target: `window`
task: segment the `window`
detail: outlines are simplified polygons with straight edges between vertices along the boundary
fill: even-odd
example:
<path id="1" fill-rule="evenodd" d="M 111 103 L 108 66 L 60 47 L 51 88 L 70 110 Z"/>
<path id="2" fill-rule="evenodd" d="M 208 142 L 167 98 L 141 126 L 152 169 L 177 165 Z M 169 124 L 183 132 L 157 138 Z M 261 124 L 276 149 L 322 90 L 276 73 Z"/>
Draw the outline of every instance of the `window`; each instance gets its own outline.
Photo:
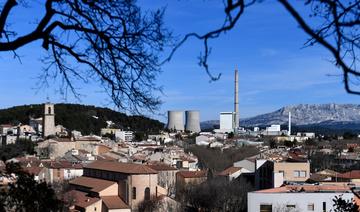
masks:
<path id="1" fill-rule="evenodd" d="M 293 209 L 297 207 L 294 205 L 287 205 L 285 206 L 289 209 L 292 209 L 293 207 Z"/>
<path id="2" fill-rule="evenodd" d="M 307 210 L 310 211 L 314 211 L 314 207 L 315 209 L 314 204 L 315 203 L 309 203 L 307 207 Z"/>
<path id="3" fill-rule="evenodd" d="M 145 200 L 150 200 L 150 188 L 148 187 L 146 188 L 145 189 Z"/>
<path id="4" fill-rule="evenodd" d="M 300 175 L 300 171 L 295 170 L 294 173 L 294 177 L 299 177 Z"/>
<path id="5" fill-rule="evenodd" d="M 132 199 L 136 199 L 136 187 L 133 187 L 132 190 Z"/>
<path id="6" fill-rule="evenodd" d="M 306 177 L 306 171 L 300 171 L 300 177 Z"/>
<path id="7" fill-rule="evenodd" d="M 51 114 L 51 107 L 48 107 L 48 114 Z"/>
<path id="8" fill-rule="evenodd" d="M 323 212 L 326 212 L 326 202 L 323 202 Z"/>
<path id="9" fill-rule="evenodd" d="M 265 204 L 261 205 L 260 206 L 260 212 L 272 212 L 272 205 L 270 204 L 271 205 Z"/>

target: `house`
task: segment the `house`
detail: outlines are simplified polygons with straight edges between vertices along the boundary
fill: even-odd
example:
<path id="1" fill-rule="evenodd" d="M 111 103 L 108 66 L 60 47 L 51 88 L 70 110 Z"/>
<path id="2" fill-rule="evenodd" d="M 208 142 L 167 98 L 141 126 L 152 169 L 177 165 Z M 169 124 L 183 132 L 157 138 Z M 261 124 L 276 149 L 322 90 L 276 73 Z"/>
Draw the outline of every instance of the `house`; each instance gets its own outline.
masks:
<path id="1" fill-rule="evenodd" d="M 181 171 L 177 172 L 176 177 L 176 191 L 177 195 L 181 194 L 182 193 L 184 188 L 188 185 L 193 185 L 200 184 L 206 181 L 207 179 L 207 170 L 203 170 L 201 171 Z"/>
<path id="2" fill-rule="evenodd" d="M 158 174 L 158 185 L 166 189 L 169 196 L 170 196 L 173 194 L 175 195 L 176 178 L 176 174 L 179 170 L 173 167 L 163 163 L 154 163 L 156 164 L 152 164 L 146 165 L 157 172 Z"/>
<path id="3" fill-rule="evenodd" d="M 248 212 L 261 212 L 284 211 L 333 211 L 333 199 L 340 196 L 347 201 L 351 201 L 356 198 L 352 192 L 350 187 L 345 185 L 287 185 L 282 187 L 260 190 L 248 193 Z"/>
<path id="4" fill-rule="evenodd" d="M 295 161 L 286 159 L 277 161 L 262 159 L 256 160 L 255 181 L 255 187 L 258 189 L 262 189 L 278 187 L 285 183 L 290 183 L 294 182 L 298 183 L 307 181 L 310 177 L 310 165 L 309 161 Z"/>
<path id="5" fill-rule="evenodd" d="M 218 172 L 218 176 L 225 177 L 228 181 L 232 181 L 234 179 L 238 178 L 241 174 L 246 173 L 250 173 L 252 172 L 244 168 L 240 167 L 233 167 L 233 166 L 226 169 L 219 173 Z"/>
<path id="6" fill-rule="evenodd" d="M 62 182 L 65 180 L 69 180 L 83 175 L 83 168 L 81 164 L 76 164 L 66 161 L 41 161 L 38 166 L 36 163 L 28 163 L 27 167 L 25 167 L 25 170 L 31 168 L 30 171 L 38 169 L 42 167 L 44 167 L 44 171 L 40 172 L 41 175 L 39 175 L 39 180 L 45 180 L 47 183 Z"/>
<path id="7" fill-rule="evenodd" d="M 336 174 L 335 176 L 332 176 L 332 180 L 338 182 L 349 182 L 356 183 L 360 182 L 360 170 L 351 170 L 351 171 L 343 173 Z"/>
<path id="8" fill-rule="evenodd" d="M 75 141 L 65 138 L 52 138 L 46 140 L 42 142 L 39 142 L 37 147 L 36 148 L 37 155 L 43 158 L 47 158 L 54 159 L 59 158 L 64 156 L 66 152 L 71 151 L 69 150 L 75 149 Z"/>
<path id="9" fill-rule="evenodd" d="M 239 161 L 233 163 L 233 166 L 236 167 L 242 167 L 252 172 L 255 172 L 255 163 L 256 159 L 250 158 L 249 158 Z"/>
<path id="10" fill-rule="evenodd" d="M 151 200 L 157 196 L 158 179 L 157 172 L 149 167 L 145 165 L 139 164 L 123 163 L 110 161 L 95 161 L 84 168 L 84 173 L 83 177 L 105 180 L 115 182 L 118 184 L 118 192 L 117 194 L 124 203 L 128 205 L 132 209 L 136 209 L 140 203 L 141 203 L 145 200 Z"/>

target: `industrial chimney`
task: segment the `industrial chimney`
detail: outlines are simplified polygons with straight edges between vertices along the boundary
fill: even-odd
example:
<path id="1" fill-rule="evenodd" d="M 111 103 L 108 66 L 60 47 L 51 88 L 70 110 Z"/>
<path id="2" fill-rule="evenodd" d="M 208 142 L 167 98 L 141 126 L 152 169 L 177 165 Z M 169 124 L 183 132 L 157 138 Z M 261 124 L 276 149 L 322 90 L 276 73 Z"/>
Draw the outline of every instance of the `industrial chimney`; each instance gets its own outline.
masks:
<path id="1" fill-rule="evenodd" d="M 235 113 L 234 122 L 235 122 L 234 125 L 235 129 L 238 129 L 239 125 L 239 108 L 238 91 L 238 71 L 236 67 L 235 72 L 235 82 L 234 99 L 234 115 Z"/>
<path id="2" fill-rule="evenodd" d="M 288 136 L 291 136 L 291 111 L 289 111 L 288 125 Z"/>

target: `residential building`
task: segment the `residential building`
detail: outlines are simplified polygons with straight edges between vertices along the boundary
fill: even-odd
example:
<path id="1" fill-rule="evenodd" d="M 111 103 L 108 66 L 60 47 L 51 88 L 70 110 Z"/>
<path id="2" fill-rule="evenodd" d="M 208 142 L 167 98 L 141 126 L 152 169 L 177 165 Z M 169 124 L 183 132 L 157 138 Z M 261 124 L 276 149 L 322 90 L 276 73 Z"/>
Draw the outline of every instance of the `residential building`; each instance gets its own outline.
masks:
<path id="1" fill-rule="evenodd" d="M 177 195 L 181 194 L 184 188 L 188 185 L 196 185 L 205 182 L 207 179 L 207 170 L 203 170 L 201 171 L 181 171 L 177 172 L 176 177 L 176 191 Z"/>
<path id="2" fill-rule="evenodd" d="M 157 172 L 145 165 L 137 164 L 124 163 L 108 161 L 95 161 L 84 168 L 84 173 L 83 177 L 100 179 L 115 182 L 117 182 L 118 186 L 118 196 L 132 209 L 136 209 L 141 202 L 155 198 L 157 195 L 157 191 L 158 179 Z"/>
<path id="3" fill-rule="evenodd" d="M 230 167 L 226 169 L 219 173 L 218 172 L 218 176 L 220 176 L 226 178 L 226 180 L 231 181 L 239 177 L 241 174 L 246 173 L 251 173 L 251 171 L 241 167 Z"/>
<path id="4" fill-rule="evenodd" d="M 257 159 L 256 162 L 255 181 L 255 185 L 257 189 L 262 189 L 278 187 L 285 183 L 298 182 L 304 182 L 310 178 L 310 165 L 309 161 L 292 161 L 288 159 L 278 161 L 274 161 L 263 159 Z"/>
<path id="5" fill-rule="evenodd" d="M 287 185 L 282 187 L 260 190 L 248 193 L 248 212 L 261 212 L 284 211 L 315 211 L 322 212 L 333 211 L 333 199 L 340 196 L 347 201 L 351 201 L 356 198 L 352 192 L 350 187 L 345 185 Z"/>
<path id="6" fill-rule="evenodd" d="M 131 131 L 116 131 L 115 134 L 115 138 L 118 142 L 118 140 L 127 142 L 131 142 L 133 139 L 133 132 Z"/>
<path id="7" fill-rule="evenodd" d="M 174 195 L 175 195 L 176 179 L 176 174 L 179 170 L 173 167 L 163 163 L 157 163 L 153 164 L 150 164 L 147 166 L 156 171 L 157 171 L 158 175 L 158 185 L 166 189 L 169 196 Z"/>

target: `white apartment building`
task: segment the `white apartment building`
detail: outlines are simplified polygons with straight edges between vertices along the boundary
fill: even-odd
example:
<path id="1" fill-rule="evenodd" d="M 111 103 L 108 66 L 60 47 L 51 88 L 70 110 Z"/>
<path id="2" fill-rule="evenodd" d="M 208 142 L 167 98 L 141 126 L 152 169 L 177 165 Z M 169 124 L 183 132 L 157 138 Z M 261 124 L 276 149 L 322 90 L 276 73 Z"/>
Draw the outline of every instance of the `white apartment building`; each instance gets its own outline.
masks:
<path id="1" fill-rule="evenodd" d="M 133 132 L 131 131 L 117 131 L 116 130 L 115 135 L 116 140 L 121 140 L 127 142 L 131 142 L 133 139 Z"/>
<path id="2" fill-rule="evenodd" d="M 313 211 L 321 212 L 326 211 L 333 211 L 333 198 L 341 196 L 345 200 L 351 200 L 356 197 L 354 195 L 351 191 L 349 186 L 343 185 L 287 185 L 287 186 L 275 188 L 256 191 L 248 193 L 248 212 L 273 212 L 280 211 L 297 212 L 304 211 L 308 212 Z"/>

